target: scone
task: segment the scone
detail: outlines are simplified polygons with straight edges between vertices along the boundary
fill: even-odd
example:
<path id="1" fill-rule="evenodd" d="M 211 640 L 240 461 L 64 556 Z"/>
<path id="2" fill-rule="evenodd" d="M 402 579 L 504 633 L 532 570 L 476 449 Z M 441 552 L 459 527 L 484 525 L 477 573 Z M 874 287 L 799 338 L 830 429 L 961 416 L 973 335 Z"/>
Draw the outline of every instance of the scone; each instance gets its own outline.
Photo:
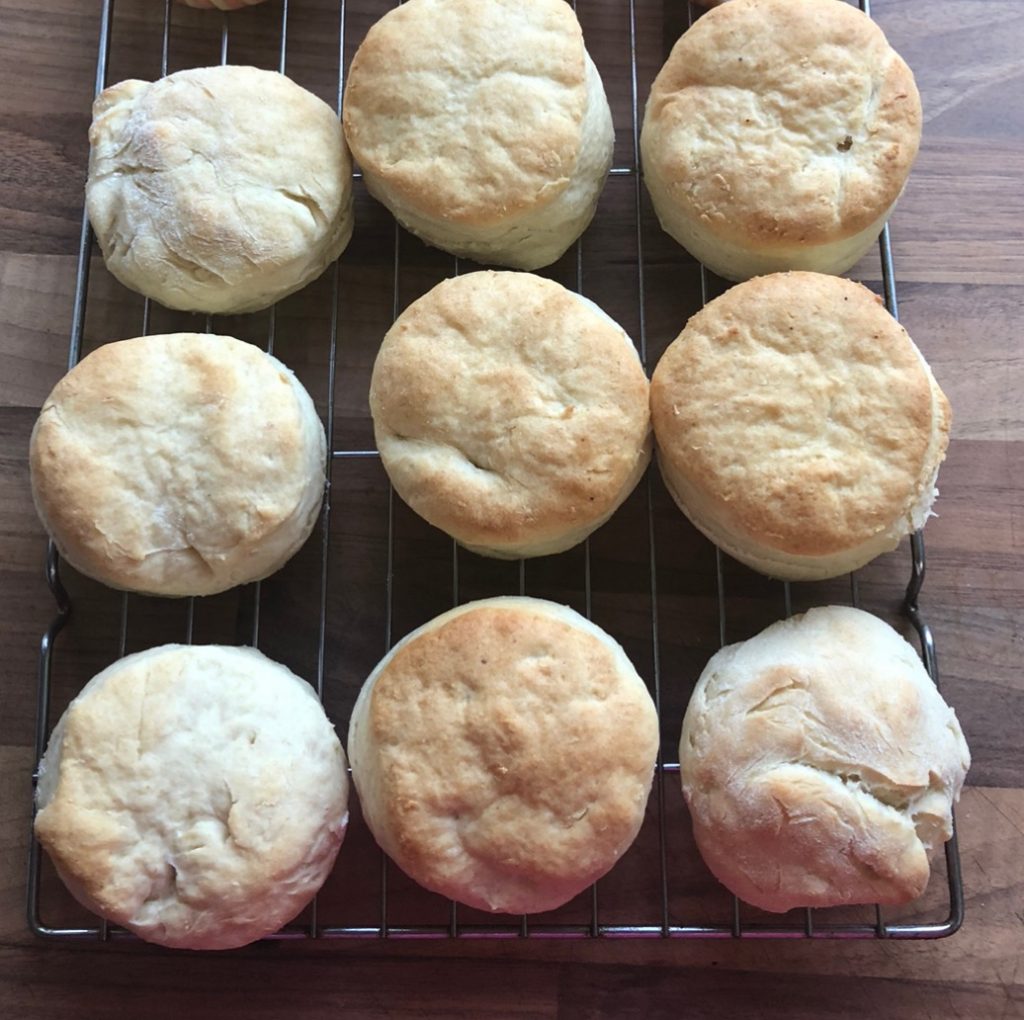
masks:
<path id="1" fill-rule="evenodd" d="M 658 748 L 658 724 L 653 702 L 621 647 L 605 633 L 565 606 L 523 597 L 476 601 L 444 614 L 405 637 L 383 660 L 365 683 L 352 714 L 348 738 L 353 777 L 364 816 L 378 843 L 407 874 L 427 888 L 482 910 L 523 914 L 559 907 L 608 871 L 631 844 L 643 820 Z"/>
<path id="2" fill-rule="evenodd" d="M 680 508 L 705 535 L 736 559 L 770 576 L 798 580 L 822 579 L 858 568 L 925 524 L 936 494 L 937 471 L 948 447 L 950 408 L 917 347 L 876 296 L 859 284 L 827 275 L 795 272 L 758 278 L 732 288 L 692 317 L 657 365 L 651 385 L 652 416 L 662 477 Z"/>
<path id="3" fill-rule="evenodd" d="M 505 559 L 556 553 L 577 544 L 612 515 L 636 485 L 650 459 L 649 386 L 635 349 L 623 330 L 593 304 L 549 280 L 527 274 L 483 271 L 444 281 L 405 310 L 384 339 L 371 376 L 370 403 L 378 449 L 396 491 L 418 514 L 476 552 Z"/>
<path id="4" fill-rule="evenodd" d="M 337 115 L 327 104 L 279 73 L 241 66 L 220 66 L 179 71 L 153 83 L 127 79 L 104 90 L 94 102 L 89 173 L 86 189 L 88 214 L 109 270 L 127 286 L 172 308 L 211 313 L 240 313 L 264 308 L 316 278 L 345 249 L 353 229 L 351 163 Z"/>
<path id="5" fill-rule="evenodd" d="M 35 832 L 72 894 L 89 909 L 152 943 L 188 949 L 224 949 L 244 945 L 272 932 L 297 915 L 314 896 L 330 872 L 346 829 L 348 785 L 344 752 L 311 687 L 282 666 L 249 648 L 167 645 L 123 658 L 96 676 L 73 701 L 54 730 L 40 767 Z"/>
<path id="6" fill-rule="evenodd" d="M 271 355 L 231 337 L 186 333 L 143 337 L 104 345 L 85 358 L 58 383 L 44 404 L 31 436 L 30 457 L 32 492 L 40 518 L 66 560 L 82 572 L 116 588 L 169 596 L 206 595 L 265 577 L 283 565 L 307 539 L 317 519 L 324 488 L 326 449 L 324 432 L 312 400 L 292 372 Z"/>
<path id="7" fill-rule="evenodd" d="M 684 719 L 680 748 L 682 782 L 699 850 L 712 873 L 738 897 L 762 909 L 780 912 L 800 906 L 907 902 L 923 893 L 929 877 L 929 854 L 952 835 L 952 811 L 971 761 L 955 712 L 946 705 L 912 647 L 885 623 L 858 609 L 823 607 L 775 624 L 750 640 L 724 648 L 709 661 L 696 686 Z"/>
<path id="8" fill-rule="evenodd" d="M 854 264 L 876 239 L 905 184 L 919 147 L 922 119 L 920 100 L 912 73 L 870 18 L 843 0 L 732 0 L 704 14 L 678 41 L 654 82 L 647 104 L 641 138 L 644 178 L 662 227 L 700 261 L 720 275 L 735 281 L 790 268 L 840 274 Z"/>
<path id="9" fill-rule="evenodd" d="M 614 135 L 610 111 L 599 74 L 584 47 L 580 26 L 570 5 L 561 0 L 410 0 L 390 10 L 371 28 L 350 65 L 344 101 L 344 130 L 370 193 L 390 209 L 400 223 L 429 244 L 477 261 L 534 270 L 554 262 L 583 232 L 592 218 L 611 163 Z"/>

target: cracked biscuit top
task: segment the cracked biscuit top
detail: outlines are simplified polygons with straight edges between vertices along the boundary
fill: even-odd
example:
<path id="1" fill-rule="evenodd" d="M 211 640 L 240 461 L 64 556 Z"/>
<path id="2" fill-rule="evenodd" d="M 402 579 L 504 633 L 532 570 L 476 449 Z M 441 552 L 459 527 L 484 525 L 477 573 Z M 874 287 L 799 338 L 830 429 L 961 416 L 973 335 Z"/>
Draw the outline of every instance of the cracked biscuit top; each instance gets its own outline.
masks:
<path id="1" fill-rule="evenodd" d="M 363 815 L 380 845 L 408 875 L 427 888 L 483 910 L 516 913 L 545 911 L 563 904 L 609 870 L 631 844 L 643 820 L 658 747 L 658 722 L 652 698 L 621 647 L 608 635 L 568 607 L 537 599 L 514 597 L 473 602 L 444 614 L 405 637 L 381 662 L 364 685 L 352 714 L 348 746 Z"/>
<path id="2" fill-rule="evenodd" d="M 595 306 L 553 282 L 526 273 L 478 272 L 445 281 L 408 307 L 387 334 L 374 367 L 369 396 L 378 447 L 395 489 L 419 514 L 469 547 L 491 555 L 510 557 L 544 554 L 571 547 L 605 521 L 635 486 L 650 457 L 648 383 L 635 350 L 623 330 Z"/>
<path id="3" fill-rule="evenodd" d="M 352 231 L 351 162 L 337 115 L 327 104 L 278 73 L 239 65 L 183 70 L 153 83 L 128 79 L 104 90 L 94 103 L 87 197 L 88 213 L 108 268 L 122 283 L 172 308 L 213 313 L 238 313 L 263 308 L 316 278 L 345 248 Z"/>
<path id="4" fill-rule="evenodd" d="M 652 86 L 643 127 L 644 169 L 668 200 L 722 240 L 771 246 L 834 241 L 856 235 L 876 222 L 898 198 L 917 153 L 921 130 L 921 105 L 912 72 L 870 18 L 841 0 L 734 0 L 705 14 L 680 38 Z"/>
<path id="5" fill-rule="evenodd" d="M 832 605 L 774 624 L 751 640 L 724 648 L 709 661 L 695 688 L 684 721 L 680 746 L 682 782 L 700 852 L 718 879 L 740 898 L 763 909 L 779 912 L 801 906 L 905 902 L 921 894 L 929 878 L 929 854 L 952 835 L 951 813 L 971 760 L 956 716 L 943 700 L 912 647 L 886 623 L 860 610 Z"/>
<path id="6" fill-rule="evenodd" d="M 219 949 L 243 945 L 272 932 L 298 914 L 323 883 L 332 866 L 346 828 L 348 785 L 344 752 L 312 688 L 284 667 L 247 648 L 166 645 L 120 659 L 93 679 L 67 709 L 53 733 L 40 768 L 36 832 L 71 892 L 88 908 L 151 942 L 192 949 Z"/>
<path id="7" fill-rule="evenodd" d="M 229 337 L 201 334 L 152 335 L 108 344 L 88 355 L 59 382 L 45 402 L 31 436 L 30 455 L 32 491 L 40 517 L 65 558 L 79 570 L 113 587 L 164 595 L 205 595 L 262 578 L 279 568 L 308 538 L 321 504 L 325 468 L 325 436 L 311 398 L 292 373 L 276 359 L 253 346 Z"/>

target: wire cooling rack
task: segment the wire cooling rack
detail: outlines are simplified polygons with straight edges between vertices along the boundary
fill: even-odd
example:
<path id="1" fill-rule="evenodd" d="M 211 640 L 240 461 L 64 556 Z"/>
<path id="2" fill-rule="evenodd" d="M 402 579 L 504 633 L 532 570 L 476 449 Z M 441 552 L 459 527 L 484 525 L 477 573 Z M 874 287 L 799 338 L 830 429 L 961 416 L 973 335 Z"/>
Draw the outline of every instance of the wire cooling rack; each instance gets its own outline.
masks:
<path id="1" fill-rule="evenodd" d="M 487 594 L 529 593 L 570 602 L 623 642 L 647 679 L 661 718 L 663 738 L 647 818 L 636 845 L 606 878 L 559 913 L 528 918 L 493 918 L 416 889 L 381 855 L 355 817 L 336 869 L 321 895 L 301 917 L 271 938 L 938 938 L 953 934 L 963 922 L 963 894 L 956 835 L 946 844 L 924 901 L 893 915 L 879 908 L 809 909 L 776 916 L 756 912 L 725 893 L 705 871 L 689 833 L 679 789 L 675 747 L 684 707 L 702 664 L 716 648 L 812 604 L 841 601 L 907 620 L 917 635 L 927 672 L 938 681 L 935 642 L 918 604 L 925 573 L 925 544 L 919 532 L 906 543 L 910 574 L 897 552 L 843 581 L 817 586 L 768 581 L 734 563 L 691 530 L 651 473 L 615 518 L 577 550 L 544 560 L 510 565 L 481 560 L 421 524 L 395 499 L 379 464 L 367 423 L 365 391 L 375 344 L 402 307 L 439 279 L 464 270 L 459 260 L 426 250 L 359 194 L 357 237 L 364 212 L 370 238 L 359 253 L 356 242 L 319 282 L 288 301 L 287 309 L 310 309 L 315 351 L 298 370 L 324 417 L 331 462 L 319 533 L 281 574 L 221 597 L 177 602 L 113 593 L 73 574 L 76 596 L 69 595 L 51 542 L 45 568 L 58 611 L 41 641 L 35 747 L 40 759 L 55 718 L 88 676 L 57 678 L 56 640 L 74 611 L 87 617 L 63 641 L 88 645 L 93 632 L 113 637 L 92 655 L 101 665 L 149 643 L 157 619 L 160 639 L 190 642 L 227 631 L 234 643 L 258 645 L 281 661 L 294 656 L 302 634 L 306 653 L 290 666 L 311 679 L 342 735 L 361 679 L 396 638 L 451 605 Z M 654 70 L 698 11 L 675 0 L 580 0 L 578 11 L 598 66 L 614 62 L 619 72 L 604 76 L 620 131 L 609 183 L 616 218 L 600 257 L 589 254 L 602 217 L 550 273 L 569 286 L 605 301 L 607 287 L 626 295 L 624 311 L 648 371 L 689 314 L 727 286 L 662 237 L 646 204 L 638 161 L 639 110 Z M 307 12 L 301 0 L 284 0 L 230 15 L 185 11 L 164 0 L 162 25 L 150 26 L 151 77 L 172 71 L 179 38 L 205 41 L 200 62 L 219 60 L 232 60 L 239 31 L 266 66 L 297 76 L 290 43 Z M 71 368 L 93 342 L 152 332 L 156 317 L 177 328 L 214 330 L 215 323 L 169 313 L 140 300 L 117 289 L 103 270 L 91 275 L 94 236 L 83 213 L 68 359 Z M 67 896 L 33 837 L 28 882 L 28 923 L 39 937 L 101 939 L 132 936 L 82 912 Z M 347 62 L 362 33 L 394 0 L 343 0 L 329 7 L 337 35 L 316 51 L 319 92 L 340 110 Z M 274 308 L 264 315 L 215 325 L 274 351 L 299 320 Z M 888 227 L 879 238 L 879 262 L 856 273 L 879 286 L 891 314 L 899 316 Z M 114 0 L 102 0 L 95 92 L 109 84 L 115 27 Z M 371 326 L 360 303 L 363 267 L 391 296 Z M 123 30 L 133 45 L 155 5 L 123 1 Z M 88 328 L 88 301 L 98 289 L 99 320 Z M 597 51 L 587 28 L 598 16 L 603 27 Z M 363 522 L 347 535 L 349 511 Z M 299 57 L 313 62 L 314 51 L 303 43 Z M 661 296 L 677 288 L 686 293 L 665 303 Z"/>

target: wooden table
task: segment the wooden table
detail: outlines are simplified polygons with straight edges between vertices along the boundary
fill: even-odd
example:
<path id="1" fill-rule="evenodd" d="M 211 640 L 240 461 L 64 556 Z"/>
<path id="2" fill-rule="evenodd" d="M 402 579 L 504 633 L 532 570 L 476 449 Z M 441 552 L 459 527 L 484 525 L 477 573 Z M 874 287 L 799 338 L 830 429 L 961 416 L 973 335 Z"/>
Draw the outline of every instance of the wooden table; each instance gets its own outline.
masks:
<path id="1" fill-rule="evenodd" d="M 959 712 L 975 758 L 959 814 L 968 917 L 960 934 L 941 942 L 574 942 L 269 944 L 218 955 L 171 954 L 130 942 L 58 944 L 36 941 L 25 926 L 24 901 L 38 641 L 54 610 L 41 570 L 45 540 L 29 498 L 25 449 L 37 408 L 65 367 L 80 222 L 99 2 L 0 0 L 0 617 L 0 815 L 0 1015 L 19 1018 L 309 1015 L 481 1017 L 856 1016 L 999 1018 L 1024 1016 L 1024 811 L 1022 730 L 1024 685 L 1018 668 L 1024 624 L 1024 417 L 1017 321 L 1024 298 L 1024 5 L 1017 0 L 876 0 L 875 15 L 916 71 L 926 111 L 925 144 L 893 223 L 903 320 L 928 357 L 955 410 L 954 438 L 941 478 L 940 516 L 928 526 L 929 569 L 923 605 L 938 635 L 944 692 Z M 71 578 L 82 609 L 64 636 L 61 698 L 111 657 L 116 639 L 116 604 L 90 583 Z M 330 615 L 359 614 L 380 588 L 357 588 L 382 546 L 370 503 L 348 516 L 340 494 L 336 540 L 344 579 Z M 343 308 L 391 301 L 374 276 L 388 256 L 386 217 L 363 201 L 356 240 L 342 262 Z M 322 47 L 335 3 L 295 0 L 287 52 L 304 85 L 329 96 L 334 73 Z M 113 55 L 114 77 L 152 74 L 161 5 L 157 0 L 119 0 L 123 42 Z M 95 282 L 86 344 L 138 333 L 139 301 L 108 281 Z M 234 18 L 233 53 L 276 67 L 276 1 Z M 217 30 L 186 13 L 170 67 L 218 59 Z M 596 286 L 622 272 L 622 231 L 596 229 L 589 237 L 587 280 Z M 365 394 L 340 377 L 335 428 L 346 442 L 365 438 Z M 341 626 L 329 675 L 357 677 L 380 649 L 345 635 L 361 628 Z M 662 578 L 662 613 L 677 612 L 676 581 L 708 552 L 690 535 Z M 693 268 L 649 227 L 652 288 Z M 883 607 L 894 604 L 906 565 L 891 561 L 867 576 L 867 588 Z M 323 331 L 318 310 L 292 299 L 277 332 Z M 417 248 L 404 287 L 421 289 L 446 269 L 438 257 Z M 421 551 L 429 565 L 448 552 L 407 517 L 401 547 Z M 655 348 L 673 336 L 672 307 L 654 299 L 647 332 Z M 660 48 L 666 25 L 651 23 L 654 1 L 640 4 L 641 36 Z M 757 622 L 769 596 L 756 587 L 732 637 Z M 630 159 L 629 110 L 618 105 L 619 162 Z M 654 497 L 657 527 L 684 529 L 660 495 Z M 133 620 L 161 635 L 169 625 L 132 605 Z M 270 654 L 301 655 L 269 627 Z M 611 585 L 596 610 L 611 613 L 625 592 Z M 285 351 L 311 373 L 317 359 L 284 341 Z M 291 626 L 286 589 L 265 595 Z M 597 571 L 616 566 L 604 539 L 595 552 Z M 667 661 L 691 662 L 668 637 Z M 585 30 L 616 32 L 585 12 Z M 650 80 L 652 56 L 641 57 L 642 89 Z M 366 375 L 366 358 L 353 355 L 352 376 Z M 362 491 L 359 476 L 346 476 L 346 491 Z M 354 333 L 376 329 L 368 313 Z M 172 316 L 153 328 L 181 328 Z"/>

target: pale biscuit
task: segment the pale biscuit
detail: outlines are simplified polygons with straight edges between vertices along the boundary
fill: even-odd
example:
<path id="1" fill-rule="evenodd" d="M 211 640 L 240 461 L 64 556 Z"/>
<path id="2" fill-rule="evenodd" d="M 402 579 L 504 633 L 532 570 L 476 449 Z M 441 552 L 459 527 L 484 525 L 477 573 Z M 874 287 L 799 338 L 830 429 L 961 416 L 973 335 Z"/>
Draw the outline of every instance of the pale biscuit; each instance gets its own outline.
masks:
<path id="1" fill-rule="evenodd" d="M 954 711 L 945 704 L 913 648 L 885 623 L 859 610 L 834 605 L 777 623 L 750 640 L 724 648 L 711 659 L 698 681 L 684 720 L 680 748 L 682 782 L 700 852 L 716 877 L 740 898 L 763 909 L 779 912 L 801 906 L 907 902 L 923 893 L 929 877 L 929 855 L 952 835 L 952 811 L 970 764 L 969 752 Z"/>
<path id="2" fill-rule="evenodd" d="M 381 459 L 399 495 L 419 514 L 475 552 L 505 558 L 545 555 L 573 547 L 605 521 L 632 491 L 649 462 L 651 447 L 647 380 L 632 343 L 621 328 L 595 306 L 555 283 L 529 274 L 484 271 L 446 280 L 405 310 L 385 337 L 375 364 L 370 387 L 370 405 Z"/>
<path id="3" fill-rule="evenodd" d="M 352 714 L 348 738 L 353 777 L 364 817 L 381 846 L 406 873 L 425 887 L 479 909 L 517 913 L 554 910 L 608 871 L 632 843 L 643 820 L 658 748 L 658 722 L 652 699 L 619 644 L 568 607 L 522 597 L 491 599 L 453 609 L 410 634 L 389 653 L 366 681 Z"/>
<path id="4" fill-rule="evenodd" d="M 656 366 L 651 385 L 652 415 L 662 476 L 677 503 L 695 525 L 726 552 L 755 569 L 783 579 L 819 579 L 851 571 L 898 544 L 901 538 L 924 525 L 935 497 L 937 473 L 949 441 L 950 407 L 918 349 L 877 297 L 859 284 L 827 275 L 796 272 L 760 277 L 734 287 L 693 316 Z"/>
<path id="5" fill-rule="evenodd" d="M 371 194 L 391 210 L 400 223 L 432 245 L 467 258 L 522 269 L 535 269 L 555 261 L 589 225 L 611 163 L 614 134 L 611 115 L 599 75 L 585 49 L 580 26 L 571 7 L 562 0 L 410 0 L 390 11 L 372 27 L 354 57 L 347 80 L 344 104 L 344 130 Z"/>
<path id="6" fill-rule="evenodd" d="M 35 831 L 71 892 L 89 909 L 151 942 L 179 948 L 222 949 L 243 945 L 273 932 L 301 911 L 329 874 L 346 830 L 348 785 L 344 752 L 311 687 L 284 667 L 249 648 L 168 645 L 125 657 L 95 677 L 70 705 L 52 735 L 40 768 Z"/>
<path id="7" fill-rule="evenodd" d="M 278 73 L 241 65 L 186 69 L 152 83 L 128 79 L 104 90 L 94 102 L 89 173 L 86 189 L 88 214 L 108 268 L 123 284 L 172 308 L 221 314 L 247 312 L 266 307 L 315 279 L 345 249 L 353 229 L 351 162 L 337 115 L 326 103 Z"/>
<path id="8" fill-rule="evenodd" d="M 30 455 L 32 491 L 38 513 L 64 558 L 79 570 L 113 587 L 172 596 L 210 594 L 268 576 L 290 558 L 307 539 L 318 517 L 324 488 L 326 453 L 324 431 L 311 398 L 289 369 L 262 350 L 233 338 L 202 334 L 153 335 L 104 345 L 85 358 L 60 381 L 45 402 L 32 433 Z"/>
<path id="9" fill-rule="evenodd" d="M 854 264 L 874 242 L 904 186 L 919 147 L 922 120 L 920 100 L 911 71 L 869 17 L 842 0 L 733 0 L 704 14 L 676 44 L 652 86 L 643 125 L 641 143 L 645 180 L 662 227 L 713 271 L 734 281 L 791 268 L 840 274 Z"/>

